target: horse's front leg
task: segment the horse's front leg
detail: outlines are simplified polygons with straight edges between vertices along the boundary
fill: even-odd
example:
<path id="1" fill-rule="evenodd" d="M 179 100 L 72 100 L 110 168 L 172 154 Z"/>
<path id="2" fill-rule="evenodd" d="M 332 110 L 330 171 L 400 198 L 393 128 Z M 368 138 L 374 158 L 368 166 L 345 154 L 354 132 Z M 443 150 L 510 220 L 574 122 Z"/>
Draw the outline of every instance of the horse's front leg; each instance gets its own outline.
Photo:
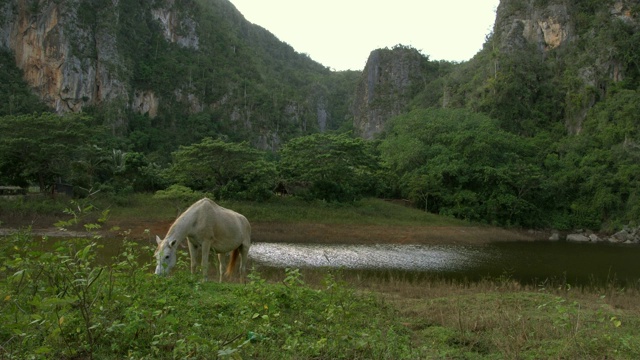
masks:
<path id="1" fill-rule="evenodd" d="M 223 271 L 223 258 L 224 254 L 220 253 L 218 253 L 217 256 L 218 256 L 219 268 L 218 270 L 219 274 L 219 282 L 222 283 Z"/>
<path id="2" fill-rule="evenodd" d="M 194 244 L 189 240 L 188 239 L 188 244 L 190 256 L 191 264 L 191 273 L 195 275 L 198 264 L 198 260 L 200 257 L 199 251 L 201 250 L 201 247 L 195 244 Z"/>
<path id="3" fill-rule="evenodd" d="M 206 281 L 208 277 L 209 263 L 209 253 L 211 249 L 211 245 L 210 241 L 206 240 L 202 242 L 201 249 L 200 248 L 202 258 L 201 260 L 201 264 L 203 276 L 204 280 Z"/>

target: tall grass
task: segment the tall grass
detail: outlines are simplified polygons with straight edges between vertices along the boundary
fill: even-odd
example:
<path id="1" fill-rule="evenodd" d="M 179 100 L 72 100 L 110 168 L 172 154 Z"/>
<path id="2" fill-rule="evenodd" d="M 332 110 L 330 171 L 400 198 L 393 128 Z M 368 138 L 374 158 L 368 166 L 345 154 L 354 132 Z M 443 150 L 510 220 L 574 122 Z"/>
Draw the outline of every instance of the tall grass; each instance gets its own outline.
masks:
<path id="1" fill-rule="evenodd" d="M 250 273 L 247 284 L 204 282 L 187 272 L 188 265 L 182 260 L 172 277 L 156 277 L 144 266 L 139 266 L 139 258 L 153 251 L 124 239 L 123 251 L 105 266 L 96 262 L 96 244 L 86 239 L 67 240 L 59 244 L 54 251 L 39 251 L 38 240 L 23 232 L 2 239 L 0 243 L 0 298 L 0 358 L 17 359 L 43 358 L 104 359 L 198 359 L 225 358 L 292 359 L 297 358 L 344 359 L 398 359 L 410 356 L 409 330 L 394 320 L 392 310 L 373 296 L 359 295 L 327 273 L 318 289 L 307 286 L 299 270 L 287 269 L 280 283 L 269 282 L 256 272 Z"/>
<path id="2" fill-rule="evenodd" d="M 159 359 L 172 358 L 341 359 L 640 359 L 640 292 L 637 287 L 620 288 L 614 284 L 576 288 L 565 282 L 555 283 L 546 281 L 527 287 L 506 277 L 475 282 L 447 280 L 435 277 L 418 279 L 397 273 L 369 276 L 365 274 L 326 270 L 254 269 L 245 283 L 204 283 L 188 273 L 187 254 L 182 254 L 172 277 L 164 278 L 155 277 L 148 268 L 153 249 L 123 238 L 120 252 L 109 261 L 97 261 L 98 245 L 88 239 L 64 240 L 51 251 L 43 251 L 42 239 L 24 231 L 0 239 L 0 358 L 15 359 L 40 358 Z M 450 219 L 435 218 L 413 209 L 405 209 L 377 200 L 367 200 L 347 206 L 319 203 L 309 204 L 290 199 L 278 199 L 266 204 L 220 202 L 260 221 L 345 223 L 368 221 L 385 224 L 445 224 Z M 114 217 L 173 219 L 178 208 L 175 203 L 159 201 L 148 196 L 130 198 L 126 204 L 96 203 L 98 210 L 110 209 Z"/>
<path id="3" fill-rule="evenodd" d="M 222 358 L 291 359 L 429 359 L 435 358 L 496 359 L 545 359 L 549 358 L 584 359 L 632 359 L 640 357 L 640 309 L 638 289 L 610 287 L 574 288 L 565 283 L 524 286 L 506 277 L 475 282 L 445 280 L 437 277 L 416 279 L 390 274 L 378 277 L 336 270 L 252 269 L 246 283 L 204 283 L 188 272 L 188 256 L 184 252 L 172 276 L 165 278 L 153 276 L 147 264 L 153 249 L 124 239 L 120 252 L 109 261 L 96 262 L 98 245 L 87 239 L 64 240 L 51 251 L 42 251 L 41 240 L 25 231 L 0 239 L 0 358 L 15 359 L 40 358 L 117 359 Z"/>

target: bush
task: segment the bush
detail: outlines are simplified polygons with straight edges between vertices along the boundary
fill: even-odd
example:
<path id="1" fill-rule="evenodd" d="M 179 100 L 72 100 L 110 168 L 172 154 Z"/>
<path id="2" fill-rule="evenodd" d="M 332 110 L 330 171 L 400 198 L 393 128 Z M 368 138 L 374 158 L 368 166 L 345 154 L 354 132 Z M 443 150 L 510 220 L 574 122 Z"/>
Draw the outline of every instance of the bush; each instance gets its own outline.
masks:
<path id="1" fill-rule="evenodd" d="M 98 252 L 101 246 L 88 239 L 64 240 L 56 243 L 51 250 L 42 251 L 52 245 L 49 239 L 37 240 L 26 231 L 13 235 L 0 242 L 0 294 L 3 300 L 0 310 L 0 358 L 98 358 L 102 359 L 145 358 L 164 359 L 177 358 L 208 359 L 213 356 L 269 359 L 298 358 L 404 358 L 409 344 L 408 332 L 394 322 L 390 311 L 371 297 L 358 295 L 330 274 L 326 276 L 321 289 L 312 289 L 305 284 L 299 270 L 287 269 L 282 284 L 270 284 L 253 271 L 246 285 L 202 283 L 199 276 L 189 274 L 186 253 L 182 250 L 173 277 L 158 277 L 150 272 L 150 248 L 141 247 L 125 238 L 117 255 L 109 261 L 99 261 Z"/>

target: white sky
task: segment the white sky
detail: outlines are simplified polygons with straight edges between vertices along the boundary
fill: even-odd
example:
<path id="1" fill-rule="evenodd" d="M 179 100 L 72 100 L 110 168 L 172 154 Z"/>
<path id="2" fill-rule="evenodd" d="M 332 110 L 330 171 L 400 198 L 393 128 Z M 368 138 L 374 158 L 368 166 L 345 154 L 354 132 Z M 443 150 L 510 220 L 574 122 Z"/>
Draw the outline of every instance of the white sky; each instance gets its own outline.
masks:
<path id="1" fill-rule="evenodd" d="M 307 54 L 314 60 L 335 70 L 363 70 L 371 50 L 400 44 L 413 46 L 433 60 L 467 61 L 481 49 L 487 35 L 492 31 L 499 0 L 396 0 L 392 1 L 334 0 L 230 0 L 247 20 L 268 30 L 282 41 L 288 43 L 298 52 Z"/>

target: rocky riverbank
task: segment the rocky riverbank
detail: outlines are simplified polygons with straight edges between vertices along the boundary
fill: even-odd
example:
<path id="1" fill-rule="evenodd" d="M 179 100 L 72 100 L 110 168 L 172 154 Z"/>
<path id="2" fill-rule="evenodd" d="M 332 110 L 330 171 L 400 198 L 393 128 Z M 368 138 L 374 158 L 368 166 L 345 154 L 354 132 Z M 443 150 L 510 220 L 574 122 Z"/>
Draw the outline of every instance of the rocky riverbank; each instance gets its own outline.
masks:
<path id="1" fill-rule="evenodd" d="M 618 244 L 640 244 L 640 227 L 631 227 L 625 226 L 623 229 L 611 235 L 607 235 L 597 234 L 591 231 L 579 229 L 566 235 L 564 240 L 571 242 L 598 243 L 603 242 Z M 553 232 L 549 238 L 552 241 L 557 241 L 563 239 L 559 232 Z"/>

